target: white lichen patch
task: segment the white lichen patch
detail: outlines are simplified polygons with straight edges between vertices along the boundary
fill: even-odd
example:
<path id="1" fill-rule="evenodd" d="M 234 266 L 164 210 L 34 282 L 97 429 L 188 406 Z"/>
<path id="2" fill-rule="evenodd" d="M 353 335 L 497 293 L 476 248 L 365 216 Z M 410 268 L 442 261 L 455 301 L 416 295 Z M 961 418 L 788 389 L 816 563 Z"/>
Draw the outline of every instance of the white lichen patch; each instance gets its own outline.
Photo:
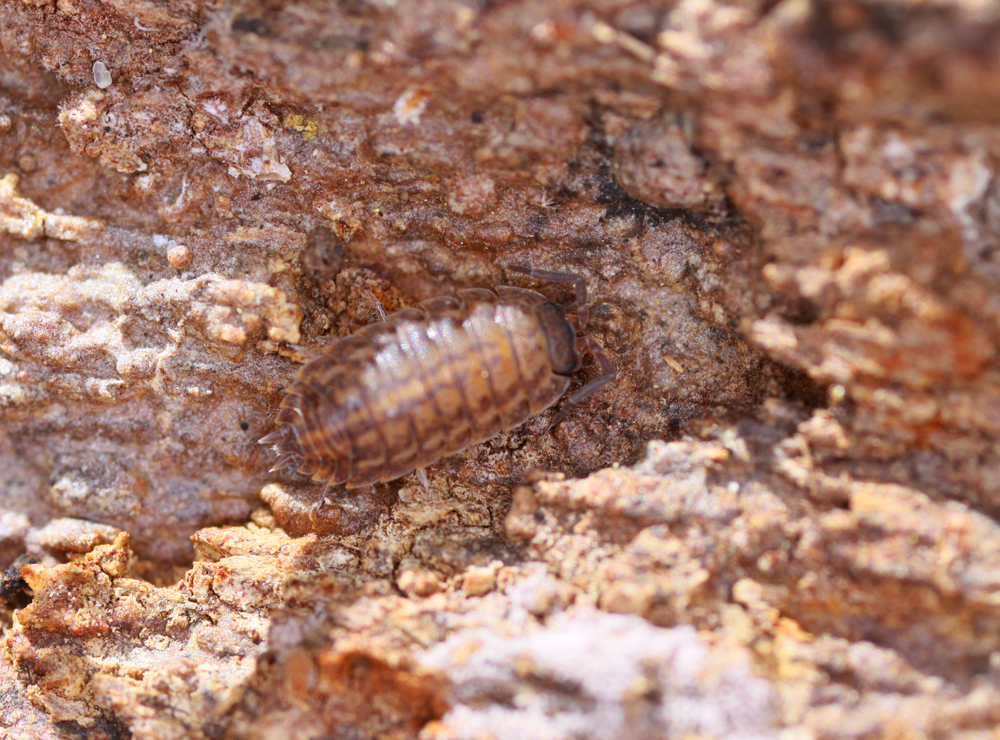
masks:
<path id="1" fill-rule="evenodd" d="M 135 150 L 140 144 L 142 133 L 162 124 L 158 124 L 155 114 L 149 109 L 140 107 L 138 111 L 129 111 L 127 115 L 115 110 L 112 100 L 103 91 L 91 89 L 83 94 L 69 97 L 59 115 L 59 122 L 74 154 L 97 157 L 100 162 L 123 173 L 141 172 L 147 170 L 147 165 Z"/>
<path id="2" fill-rule="evenodd" d="M 283 161 L 278 154 L 276 142 L 270 132 L 263 128 L 257 120 L 251 120 L 247 126 L 246 133 L 251 145 L 246 147 L 247 151 L 253 149 L 253 144 L 259 145 L 259 152 L 243 158 L 240 165 L 230 165 L 229 174 L 235 177 L 241 174 L 257 180 L 274 180 L 286 182 L 291 178 L 291 170 Z"/>
<path id="3" fill-rule="evenodd" d="M 35 239 L 45 236 L 67 241 L 76 241 L 88 233 L 101 229 L 103 225 L 101 221 L 88 218 L 47 212 L 28 199 L 20 196 L 17 189 L 19 179 L 16 173 L 9 173 L 0 180 L 0 230 L 25 239 Z"/>
<path id="4" fill-rule="evenodd" d="M 209 300 L 207 304 L 217 311 L 217 319 L 222 318 L 224 311 L 226 320 L 238 315 L 242 330 L 255 331 L 266 321 L 268 325 L 267 334 L 271 340 L 295 343 L 300 340 L 299 325 L 303 316 L 298 306 L 288 300 L 283 291 L 266 285 L 237 280 L 217 279 L 207 286 L 205 293 Z M 223 341 L 234 341 L 227 337 L 238 336 L 222 328 L 227 325 L 224 319 L 211 325 L 217 328 L 212 332 Z"/>
<path id="5" fill-rule="evenodd" d="M 254 339 L 264 342 L 298 342 L 302 311 L 280 290 L 261 283 L 226 279 L 212 273 L 192 279 L 173 278 L 145 284 L 122 263 L 111 263 L 97 268 L 76 266 L 64 275 L 24 272 L 10 277 L 0 285 L 0 349 L 15 360 L 29 359 L 60 372 L 63 385 L 71 375 L 80 381 L 71 384 L 79 394 L 106 400 L 115 397 L 121 386 L 137 382 L 147 383 L 157 390 L 162 389 L 162 364 L 172 357 L 186 337 L 199 337 L 210 342 L 239 345 Z M 31 396 L 7 387 L 5 395 L 8 401 Z"/>
<path id="6" fill-rule="evenodd" d="M 445 672 L 453 682 L 452 706 L 442 719 L 440 737 L 472 738 L 490 736 L 539 740 L 558 737 L 585 740 L 628 736 L 640 716 L 650 730 L 647 737 L 737 738 L 761 740 L 780 736 L 773 708 L 775 697 L 770 684 L 752 673 L 749 650 L 712 647 L 689 626 L 660 629 L 637 617 L 582 609 L 555 615 L 544 627 L 522 632 L 509 625 L 507 634 L 481 629 L 470 629 L 427 651 L 420 659 L 423 666 Z M 558 694 L 542 687 L 560 686 Z"/>
<path id="7" fill-rule="evenodd" d="M 201 109 L 191 119 L 198 139 L 207 149 L 212 157 L 228 165 L 228 173 L 234 177 L 245 176 L 257 180 L 287 182 L 291 177 L 291 171 L 279 154 L 275 131 L 280 125 L 278 119 L 266 109 L 260 107 L 251 113 L 238 115 L 217 101 L 209 100 L 202 104 Z"/>

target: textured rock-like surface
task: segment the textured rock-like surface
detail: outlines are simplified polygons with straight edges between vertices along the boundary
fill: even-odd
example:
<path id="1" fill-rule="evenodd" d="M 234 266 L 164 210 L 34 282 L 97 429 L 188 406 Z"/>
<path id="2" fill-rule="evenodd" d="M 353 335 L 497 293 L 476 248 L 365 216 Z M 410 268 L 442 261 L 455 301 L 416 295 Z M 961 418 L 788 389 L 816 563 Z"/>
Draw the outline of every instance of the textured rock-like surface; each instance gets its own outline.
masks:
<path id="1" fill-rule="evenodd" d="M 406 738 L 735 737 L 756 738 L 987 737 L 1000 717 L 998 578 L 1000 254 L 1000 10 L 979 1 L 828 0 L 631 2 L 395 3 L 0 0 L 0 610 L 0 735 L 17 738 Z M 581 273 L 592 291 L 591 331 L 619 365 L 619 380 L 551 430 L 552 412 L 429 469 L 427 488 L 413 478 L 346 494 L 288 475 L 268 476 L 269 454 L 254 442 L 271 428 L 282 390 L 309 351 L 373 318 L 372 293 L 390 309 L 461 288 L 508 282 L 507 266 L 526 264 Z"/>
<path id="2" fill-rule="evenodd" d="M 527 264 L 578 272 L 588 278 L 593 304 L 592 329 L 622 368 L 620 383 L 551 436 L 543 422 L 502 437 L 492 447 L 521 450 L 516 459 L 497 454 L 451 475 L 498 518 L 510 484 L 535 466 L 558 466 L 576 474 L 638 455 L 643 441 L 716 404 L 750 407 L 779 372 L 736 331 L 739 315 L 725 304 L 724 287 L 753 236 L 712 188 L 668 207 L 632 200 L 614 179 L 610 146 L 631 120 L 664 106 L 663 90 L 617 49 L 593 38 L 594 19 L 577 18 L 567 43 L 545 34 L 550 22 L 578 14 L 573 4 L 484 11 L 421 3 L 390 8 L 302 4 L 288 7 L 175 5 L 166 10 L 85 2 L 55 6 L 5 5 L 0 39 L 10 60 L 39 74 L 48 69 L 67 87 L 55 103 L 31 86 L 30 75 L 5 98 L 10 123 L 0 142 L 4 250 L 0 257 L 0 406 L 5 420 L 0 459 L 18 468 L 18 484 L 3 501 L 36 524 L 65 514 L 128 527 L 138 552 L 154 560 L 182 562 L 191 556 L 187 538 L 200 526 L 245 519 L 260 489 L 267 454 L 255 447 L 301 354 L 292 345 L 314 345 L 371 319 L 371 289 L 392 308 L 460 288 L 505 283 L 504 265 Z M 579 65 L 572 77 L 598 72 L 602 60 L 617 64 L 601 72 L 600 103 L 589 90 L 532 76 L 555 73 L 565 52 Z M 386 491 L 364 512 L 335 517 L 342 532 L 368 525 L 384 510 Z M 112 85 L 96 88 L 92 68 L 98 60 L 111 72 Z M 642 135 L 617 167 L 636 167 L 642 156 Z M 670 146 L 693 146 L 679 127 Z M 511 53 L 525 55 L 511 80 Z M 634 77 L 635 90 L 613 90 Z M 498 74 L 513 87 L 494 86 Z"/>

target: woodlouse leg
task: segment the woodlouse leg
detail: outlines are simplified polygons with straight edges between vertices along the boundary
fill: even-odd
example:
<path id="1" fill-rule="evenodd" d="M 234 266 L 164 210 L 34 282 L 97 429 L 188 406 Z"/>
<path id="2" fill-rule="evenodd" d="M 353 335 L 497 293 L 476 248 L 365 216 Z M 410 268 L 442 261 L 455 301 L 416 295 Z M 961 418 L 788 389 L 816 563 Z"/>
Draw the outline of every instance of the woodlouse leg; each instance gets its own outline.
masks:
<path id="1" fill-rule="evenodd" d="M 386 321 L 387 315 L 384 306 L 375 294 L 370 289 L 364 289 L 364 292 L 368 294 L 372 301 L 376 312 L 379 318 L 379 321 Z"/>
<path id="2" fill-rule="evenodd" d="M 286 433 L 283 429 L 277 429 L 260 438 L 258 444 L 271 446 L 270 445 L 280 444 L 285 441 Z"/>
<path id="3" fill-rule="evenodd" d="M 587 302 L 587 291 L 585 278 L 579 274 L 545 270 L 518 265 L 506 268 L 515 272 L 521 273 L 538 280 L 552 282 L 573 283 L 575 290 L 575 296 L 577 315 L 577 324 L 576 329 L 581 330 L 589 323 L 589 308 Z"/>
<path id="4" fill-rule="evenodd" d="M 327 495 L 331 487 L 331 483 L 328 480 L 324 485 L 322 492 L 319 498 L 315 503 L 313 507 L 313 512 L 318 514 L 325 507 L 331 504 L 331 503 Z"/>
<path id="5" fill-rule="evenodd" d="M 289 432 L 287 427 L 282 427 L 271 432 L 258 440 L 258 444 L 270 446 L 280 455 L 274 462 L 269 472 L 276 472 L 285 468 L 297 468 L 301 461 L 297 453 L 286 451 L 284 447 L 288 441 Z"/>
<path id="6" fill-rule="evenodd" d="M 298 466 L 299 462 L 298 458 L 296 455 L 289 453 L 278 458 L 268 472 L 277 472 L 286 468 L 294 468 Z"/>
<path id="7" fill-rule="evenodd" d="M 426 470 L 422 468 L 418 468 L 417 471 L 424 489 L 425 491 L 429 491 L 429 481 L 426 472 Z"/>
<path id="8" fill-rule="evenodd" d="M 578 348 L 581 354 L 591 354 L 601 367 L 602 374 L 573 393 L 566 397 L 560 410 L 551 423 L 550 428 L 555 426 L 563 420 L 570 411 L 588 397 L 597 392 L 614 380 L 617 375 L 617 369 L 609 357 L 601 344 L 591 337 L 581 337 L 578 341 Z"/>
<path id="9" fill-rule="evenodd" d="M 321 354 L 303 345 L 293 344 L 288 346 L 294 350 L 306 355 L 306 360 L 307 362 L 320 356 Z"/>

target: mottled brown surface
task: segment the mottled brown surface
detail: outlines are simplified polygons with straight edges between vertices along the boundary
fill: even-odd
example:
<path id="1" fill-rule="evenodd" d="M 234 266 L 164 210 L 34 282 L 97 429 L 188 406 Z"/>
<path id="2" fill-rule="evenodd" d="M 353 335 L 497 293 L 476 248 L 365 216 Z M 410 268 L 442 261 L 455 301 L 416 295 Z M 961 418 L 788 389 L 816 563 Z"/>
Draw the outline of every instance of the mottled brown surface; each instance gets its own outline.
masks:
<path id="1" fill-rule="evenodd" d="M 987 738 L 1000 722 L 997 506 L 1000 502 L 1000 292 L 1000 9 L 974 0 L 851 0 L 444 3 L 224 3 L 70 0 L 0 0 L 0 563 L 3 573 L 0 737 L 187 738 L 607 738 Z M 349 493 L 266 472 L 269 454 L 254 442 L 273 428 L 275 408 L 306 353 L 373 320 L 369 290 L 391 311 L 460 289 L 510 283 L 505 267 L 524 265 L 581 273 L 591 290 L 591 331 L 620 369 L 616 383 L 550 430 L 553 411 L 430 468 L 428 488 L 411 478 Z"/>

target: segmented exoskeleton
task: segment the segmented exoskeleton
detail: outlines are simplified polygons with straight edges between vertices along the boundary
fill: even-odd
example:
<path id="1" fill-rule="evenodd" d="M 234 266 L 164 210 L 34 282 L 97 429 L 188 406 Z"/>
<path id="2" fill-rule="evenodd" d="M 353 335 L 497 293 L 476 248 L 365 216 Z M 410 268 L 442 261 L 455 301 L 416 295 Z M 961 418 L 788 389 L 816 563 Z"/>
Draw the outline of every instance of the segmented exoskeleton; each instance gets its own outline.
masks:
<path id="1" fill-rule="evenodd" d="M 567 407 L 578 403 L 616 378 L 616 369 L 601 346 L 591 338 L 577 335 L 588 323 L 586 281 L 579 275 L 524 268 L 511 268 L 537 279 L 575 284 L 577 315 L 568 317 L 564 309 L 537 292 L 512 286 L 458 291 L 457 296 L 436 297 L 390 315 L 330 344 L 299 370 L 280 406 L 276 430 L 259 441 L 273 446 L 279 457 L 271 471 L 292 467 L 321 481 L 355 487 L 397 478 L 517 426 L 562 399 L 585 354 L 594 355 L 603 373 L 566 398 Z"/>

